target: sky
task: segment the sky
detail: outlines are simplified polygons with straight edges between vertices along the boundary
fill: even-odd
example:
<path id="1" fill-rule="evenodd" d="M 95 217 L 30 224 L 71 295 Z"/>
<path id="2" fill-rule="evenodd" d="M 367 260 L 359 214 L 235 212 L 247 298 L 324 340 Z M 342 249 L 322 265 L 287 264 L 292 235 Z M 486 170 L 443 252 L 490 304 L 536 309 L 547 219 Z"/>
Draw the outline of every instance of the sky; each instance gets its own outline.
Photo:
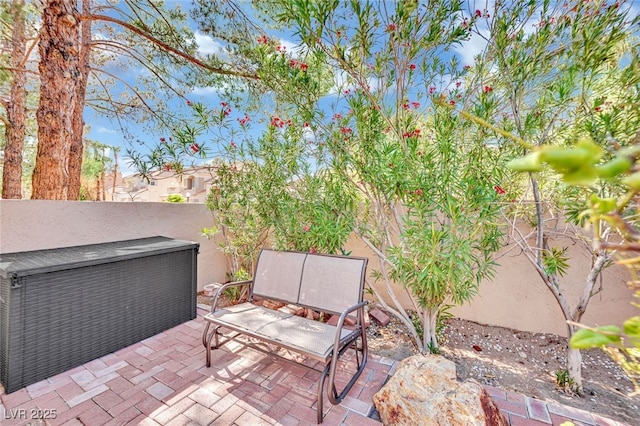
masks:
<path id="1" fill-rule="evenodd" d="M 90 127 L 87 138 L 107 145 L 120 146 L 121 150 L 120 159 L 124 156 L 127 149 L 132 147 L 141 152 L 145 152 L 145 147 L 134 143 L 127 142 L 120 130 L 118 124 L 103 116 L 96 113 L 90 108 L 85 108 L 85 121 Z M 453 54 L 457 56 L 463 65 L 471 65 L 475 56 L 484 50 L 486 42 L 480 35 L 475 34 L 464 44 L 456 47 Z M 220 98 L 218 90 L 210 87 L 197 87 L 185 96 L 190 102 L 201 102 L 211 107 L 218 106 L 224 99 Z M 198 52 L 203 55 L 223 52 L 223 46 L 196 29 L 195 39 L 198 46 Z M 153 146 L 162 135 L 152 133 L 142 125 L 127 123 L 135 138 L 144 142 L 146 146 Z M 126 82 L 133 83 L 137 73 L 145 73 L 144 69 L 123 70 L 115 67 L 108 70 Z M 267 31 L 267 36 L 280 38 L 280 44 L 286 46 L 289 53 L 296 49 L 295 39 L 292 35 Z M 486 9 L 491 10 L 493 6 L 494 0 L 467 0 L 467 7 L 469 11 Z M 169 105 L 172 110 L 189 114 L 188 107 L 183 99 L 175 96 L 169 101 Z M 170 8 L 179 4 L 186 11 L 191 5 L 191 0 L 167 0 L 167 4 Z M 119 167 L 124 174 L 130 174 L 134 172 L 131 168 L 126 165 L 126 161 L 119 161 Z M 634 15 L 640 10 L 640 0 L 633 0 L 630 2 Z M 480 31 L 488 32 L 486 23 L 480 22 Z M 121 0 L 101 0 L 118 5 Z M 94 37 L 109 37 L 102 34 L 94 34 Z M 192 28 L 196 28 L 196 24 L 191 20 Z M 526 26 L 533 32 L 533 27 Z"/>

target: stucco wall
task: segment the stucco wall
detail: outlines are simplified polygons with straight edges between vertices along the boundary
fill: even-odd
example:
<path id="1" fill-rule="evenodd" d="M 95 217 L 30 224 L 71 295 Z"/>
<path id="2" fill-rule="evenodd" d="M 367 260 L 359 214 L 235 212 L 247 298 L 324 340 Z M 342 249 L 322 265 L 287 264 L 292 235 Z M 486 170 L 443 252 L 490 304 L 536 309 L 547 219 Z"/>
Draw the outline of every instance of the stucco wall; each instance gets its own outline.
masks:
<path id="1" fill-rule="evenodd" d="M 193 241 L 200 243 L 198 259 L 198 288 L 202 289 L 206 284 L 216 281 L 224 282 L 226 278 L 226 264 L 225 259 L 218 250 L 216 242 L 200 235 L 200 229 L 212 226 L 211 214 L 203 204 L 140 203 L 100 202 L 78 202 L 35 200 L 0 200 L 0 253 L 14 252 L 72 246 L 148 237 L 159 235 L 182 240 Z"/>
<path id="2" fill-rule="evenodd" d="M 497 259 L 498 265 L 495 278 L 491 281 L 486 280 L 481 283 L 478 294 L 468 303 L 450 310 L 454 316 L 483 324 L 494 325 L 526 331 L 551 333 L 565 336 L 567 333 L 565 321 L 557 302 L 523 254 L 519 254 L 519 250 L 509 250 L 508 246 L 506 253 Z M 639 313 L 631 304 L 633 292 L 628 288 L 626 281 L 631 279 L 627 270 L 624 266 L 615 265 L 605 270 L 602 276 L 602 291 L 593 296 L 581 323 L 593 326 L 613 324 L 620 324 L 626 319 Z M 584 288 L 584 281 L 590 268 L 591 257 L 584 247 L 568 240 L 557 243 L 568 248 L 567 254 L 571 259 L 569 273 L 561 279 L 571 307 L 574 308 Z M 375 286 L 379 293 L 391 304 L 384 283 L 380 281 L 376 282 L 371 276 L 371 270 L 380 268 L 378 258 L 358 238 L 351 238 L 347 245 L 347 250 L 351 250 L 353 255 L 369 257 L 369 276 L 368 283 Z M 394 287 L 397 296 L 403 306 L 412 306 L 407 291 L 402 288 Z"/>
<path id="3" fill-rule="evenodd" d="M 200 228 L 212 226 L 211 214 L 203 204 L 84 202 L 21 200 L 0 200 L 0 253 L 41 249 L 96 243 L 160 235 L 200 243 L 200 253 L 198 257 L 198 289 L 211 282 L 226 280 L 226 263 L 215 242 L 200 236 Z M 520 330 L 566 335 L 564 321 L 556 302 L 525 258 L 515 250 L 500 258 L 496 278 L 481 285 L 479 294 L 468 304 L 452 309 L 457 317 L 485 324 L 502 326 Z M 618 324 L 638 312 L 631 304 L 632 292 L 625 286 L 629 275 L 624 267 L 612 267 L 604 273 L 602 281 L 603 290 L 592 299 L 583 322 L 590 325 Z M 572 261 L 569 273 L 564 280 L 572 308 L 583 288 L 583 281 L 590 267 L 590 258 L 587 252 L 571 242 L 566 241 Z M 357 238 L 352 238 L 346 247 L 355 255 L 370 257 L 369 271 L 379 268 L 377 259 Z M 402 302 L 410 306 L 409 300 L 402 288 L 398 289 Z M 384 286 L 370 278 L 368 282 L 384 293 Z"/>

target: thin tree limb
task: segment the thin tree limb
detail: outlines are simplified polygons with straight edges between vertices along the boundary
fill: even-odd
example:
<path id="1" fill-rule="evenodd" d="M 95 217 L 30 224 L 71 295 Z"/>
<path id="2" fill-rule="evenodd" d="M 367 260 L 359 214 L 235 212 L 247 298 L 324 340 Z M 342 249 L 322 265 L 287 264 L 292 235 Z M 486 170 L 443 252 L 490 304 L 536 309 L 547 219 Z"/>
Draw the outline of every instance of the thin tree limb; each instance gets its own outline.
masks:
<path id="1" fill-rule="evenodd" d="M 109 16 L 92 14 L 84 14 L 79 16 L 81 20 L 90 20 L 103 21 L 113 23 L 123 27 L 144 38 L 169 52 L 186 60 L 200 67 L 217 74 L 250 79 L 259 80 L 259 76 L 253 73 L 248 73 L 223 69 L 222 68 L 214 67 L 163 42 L 131 24 Z"/>

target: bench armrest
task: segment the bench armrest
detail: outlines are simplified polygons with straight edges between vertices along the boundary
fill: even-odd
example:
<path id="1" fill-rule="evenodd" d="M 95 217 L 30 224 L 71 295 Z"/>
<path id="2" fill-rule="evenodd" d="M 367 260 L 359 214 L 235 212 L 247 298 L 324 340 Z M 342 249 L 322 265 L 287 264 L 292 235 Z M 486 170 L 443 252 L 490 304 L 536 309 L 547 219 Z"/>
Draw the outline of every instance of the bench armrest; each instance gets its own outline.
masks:
<path id="1" fill-rule="evenodd" d="M 212 303 L 211 312 L 213 313 L 217 309 L 217 305 L 219 298 L 227 288 L 237 286 L 251 285 L 253 282 L 253 280 L 245 280 L 241 281 L 237 281 L 228 283 L 222 285 L 216 284 L 205 286 L 205 288 L 210 287 L 208 288 L 218 287 L 214 294 L 211 295 Z"/>
<path id="2" fill-rule="evenodd" d="M 335 340 L 334 345 L 334 356 L 335 356 L 340 345 L 339 345 L 341 333 L 345 320 L 348 314 L 359 309 L 362 309 L 370 302 L 365 300 L 357 304 L 350 307 L 343 311 L 337 323 L 336 327 L 337 327 Z M 364 319 L 361 315 L 358 315 L 358 322 L 360 323 L 360 327 L 364 327 L 363 323 Z"/>

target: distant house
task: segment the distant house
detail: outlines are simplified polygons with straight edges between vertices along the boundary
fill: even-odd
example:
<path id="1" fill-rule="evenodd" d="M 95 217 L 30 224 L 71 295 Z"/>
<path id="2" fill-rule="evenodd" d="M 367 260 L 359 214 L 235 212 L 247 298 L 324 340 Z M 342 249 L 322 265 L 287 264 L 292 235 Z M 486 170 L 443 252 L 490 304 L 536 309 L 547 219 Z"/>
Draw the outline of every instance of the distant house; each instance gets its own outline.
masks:
<path id="1" fill-rule="evenodd" d="M 156 171 L 151 174 L 148 181 L 138 174 L 123 177 L 122 182 L 117 184 L 115 188 L 107 187 L 107 200 L 111 199 L 109 194 L 113 194 L 113 201 L 126 202 L 164 202 L 170 194 L 181 194 L 189 203 L 202 203 L 206 201 L 207 195 L 212 183 L 212 170 L 208 168 L 191 168 L 185 170 L 179 175 L 171 171 Z"/>

